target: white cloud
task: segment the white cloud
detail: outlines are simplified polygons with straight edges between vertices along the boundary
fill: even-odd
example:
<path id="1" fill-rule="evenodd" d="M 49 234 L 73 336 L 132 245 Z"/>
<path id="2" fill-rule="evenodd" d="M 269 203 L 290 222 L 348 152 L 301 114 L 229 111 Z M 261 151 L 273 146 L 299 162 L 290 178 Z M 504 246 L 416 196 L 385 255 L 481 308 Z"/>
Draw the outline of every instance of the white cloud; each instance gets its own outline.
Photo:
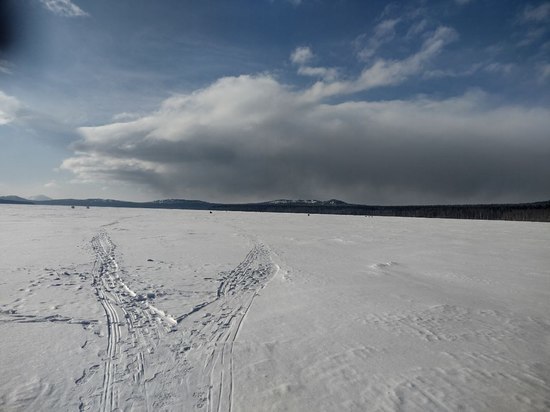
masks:
<path id="1" fill-rule="evenodd" d="M 299 65 L 303 65 L 309 62 L 313 57 L 313 53 L 309 47 L 297 47 L 291 54 L 290 58 L 292 63 Z"/>
<path id="2" fill-rule="evenodd" d="M 509 75 L 518 67 L 512 63 L 504 63 L 488 60 L 490 61 L 479 62 L 472 64 L 468 67 L 461 70 L 453 69 L 441 69 L 427 70 L 423 72 L 422 77 L 426 79 L 450 77 L 451 78 L 464 77 L 473 75 L 482 71 L 487 73 L 504 75 L 505 76 Z"/>
<path id="3" fill-rule="evenodd" d="M 358 53 L 359 58 L 366 61 L 373 57 L 381 46 L 392 40 L 395 36 L 395 27 L 400 21 L 400 19 L 386 19 L 381 22 L 374 28 L 372 36 L 368 37 L 367 45 L 361 49 Z M 358 43 L 362 43 L 367 37 L 366 35 L 362 35 L 355 41 Z"/>
<path id="4" fill-rule="evenodd" d="M 529 22 L 542 23 L 550 21 L 550 2 L 546 2 L 541 4 L 538 6 L 527 5 L 524 9 L 521 17 L 524 22 Z"/>
<path id="5" fill-rule="evenodd" d="M 546 27 L 529 27 L 523 36 L 523 38 L 518 42 L 518 46 L 527 46 L 532 44 L 536 42 L 544 36 L 548 30 Z"/>
<path id="6" fill-rule="evenodd" d="M 0 92 L 0 126 L 13 122 L 17 117 L 18 113 L 23 107 L 19 100 L 12 96 L 10 96 L 1 91 Z"/>
<path id="7" fill-rule="evenodd" d="M 28 106 L 16 97 L 7 94 L 0 90 L 0 126 L 10 124 L 28 136 L 32 136 L 43 143 L 49 144 L 53 146 L 65 148 L 69 143 L 77 138 L 74 127 L 70 126 L 51 115 L 39 112 Z"/>
<path id="8" fill-rule="evenodd" d="M 528 46 L 546 37 L 550 26 L 550 2 L 546 2 L 536 6 L 526 5 L 521 13 L 517 17 L 516 22 L 525 26 L 525 32 L 522 37 L 524 37 L 516 44 L 519 46 Z"/>
<path id="9" fill-rule="evenodd" d="M 418 52 L 402 60 L 390 60 L 378 59 L 373 65 L 368 68 L 364 69 L 357 79 L 348 81 L 322 82 L 317 82 L 307 93 L 308 98 L 315 100 L 334 95 L 355 93 L 379 87 L 399 84 L 406 80 L 411 76 L 420 74 L 424 68 L 436 55 L 440 53 L 445 46 L 457 39 L 458 35 L 452 28 L 442 26 L 433 32 L 424 42 Z"/>
<path id="10" fill-rule="evenodd" d="M 516 68 L 516 65 L 512 63 L 507 63 L 491 62 L 493 63 L 489 63 L 483 67 L 483 70 L 489 73 L 501 74 L 508 75 Z"/>
<path id="11" fill-rule="evenodd" d="M 288 3 L 295 7 L 296 7 L 300 6 L 303 2 L 303 0 L 284 0 Z M 270 0 L 270 3 L 273 3 L 278 0 Z"/>
<path id="12" fill-rule="evenodd" d="M 61 16 L 68 17 L 79 17 L 88 16 L 88 14 L 70 0 L 39 0 L 47 9 L 56 14 Z"/>
<path id="13" fill-rule="evenodd" d="M 539 71 L 539 79 L 542 83 L 543 82 L 547 80 L 550 80 L 550 64 L 548 63 L 544 63 L 546 64 L 541 64 L 538 69 Z"/>
<path id="14" fill-rule="evenodd" d="M 53 188 L 58 188 L 59 186 L 59 184 L 54 180 L 53 180 L 44 184 L 44 188 L 52 189 Z"/>
<path id="15" fill-rule="evenodd" d="M 124 122 L 132 120 L 134 120 L 140 117 L 140 114 L 136 113 L 124 112 L 120 113 L 119 113 L 112 116 L 112 120 L 116 122 Z"/>
<path id="16" fill-rule="evenodd" d="M 337 78 L 338 72 L 336 68 L 316 67 L 303 66 L 298 68 L 298 73 L 302 75 L 314 77 L 322 78 L 328 81 L 332 81 Z"/>
<path id="17" fill-rule="evenodd" d="M 332 81 L 337 78 L 338 73 L 335 68 L 317 67 L 308 66 L 307 63 L 311 61 L 314 57 L 312 50 L 308 47 L 297 47 L 291 54 L 290 59 L 293 64 L 298 65 L 298 73 L 302 75 L 321 78 L 328 81 Z"/>
<path id="18" fill-rule="evenodd" d="M 303 91 L 295 91 L 268 75 L 223 78 L 206 88 L 193 93 L 169 97 L 156 111 L 131 122 L 80 128 L 82 139 L 75 147 L 75 155 L 63 162 L 62 168 L 73 172 L 82 182 L 121 182 L 146 186 L 167 196 L 197 197 L 209 200 L 242 201 L 284 197 L 342 198 L 349 201 L 372 202 L 424 202 L 505 199 L 515 196 L 531 199 L 541 197 L 550 177 L 550 165 L 547 161 L 550 145 L 546 135 L 550 125 L 550 110 L 541 108 L 491 107 L 483 93 L 475 92 L 444 100 L 421 98 L 405 101 L 327 103 L 305 99 Z"/>
<path id="19" fill-rule="evenodd" d="M 422 33 L 427 29 L 429 25 L 429 21 L 425 18 L 422 19 L 412 24 L 409 28 L 407 32 L 406 37 L 408 39 L 412 38 Z"/>
<path id="20" fill-rule="evenodd" d="M 9 75 L 13 74 L 12 70 L 13 64 L 10 62 L 9 61 L 0 59 L 0 73 L 6 74 Z"/>

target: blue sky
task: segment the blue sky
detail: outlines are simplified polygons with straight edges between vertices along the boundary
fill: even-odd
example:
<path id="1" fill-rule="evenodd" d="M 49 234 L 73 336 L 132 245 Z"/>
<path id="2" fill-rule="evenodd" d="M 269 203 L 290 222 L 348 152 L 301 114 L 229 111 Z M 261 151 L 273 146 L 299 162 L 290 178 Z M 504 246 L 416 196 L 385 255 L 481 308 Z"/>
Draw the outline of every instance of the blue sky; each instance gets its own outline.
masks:
<path id="1" fill-rule="evenodd" d="M 0 51 L 0 194 L 34 195 L 42 193 L 52 197 L 107 197 L 132 200 L 181 197 L 218 201 L 259 201 L 280 198 L 334 198 L 363 203 L 447 203 L 544 200 L 550 196 L 550 1 L 462 0 L 396 2 L 348 0 L 250 0 L 246 1 L 180 0 L 11 0 L 3 12 L 13 26 L 12 41 Z"/>

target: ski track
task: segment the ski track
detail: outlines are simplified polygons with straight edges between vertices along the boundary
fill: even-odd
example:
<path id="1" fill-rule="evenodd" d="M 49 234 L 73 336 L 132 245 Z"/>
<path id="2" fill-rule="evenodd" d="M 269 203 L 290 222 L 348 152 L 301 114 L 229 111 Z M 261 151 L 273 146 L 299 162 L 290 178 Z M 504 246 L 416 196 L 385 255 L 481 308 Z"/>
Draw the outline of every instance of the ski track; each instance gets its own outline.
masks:
<path id="1" fill-rule="evenodd" d="M 169 407 L 178 394 L 168 393 L 148 395 L 147 385 L 160 375 L 173 376 L 193 375 L 191 380 L 198 386 L 186 390 L 199 398 L 195 406 L 198 410 L 205 404 L 209 412 L 231 411 L 233 404 L 233 351 L 235 342 L 246 317 L 259 290 L 265 286 L 276 270 L 276 266 L 272 263 L 268 249 L 262 244 L 256 244 L 235 269 L 220 274 L 218 287 L 212 300 L 199 303 L 189 312 L 174 318 L 151 304 L 145 297 L 134 292 L 121 279 L 115 253 L 116 247 L 106 232 L 102 231 L 91 240 L 96 259 L 92 273 L 95 293 L 105 313 L 107 332 L 107 346 L 103 364 L 103 378 L 99 400 L 91 400 L 83 403 L 82 410 L 95 409 L 110 411 L 129 405 L 141 410 L 153 410 Z M 159 345 L 170 350 L 175 361 L 173 365 L 155 365 L 147 376 L 147 365 L 155 362 L 147 362 Z M 97 367 L 84 372 L 78 384 L 86 383 Z M 179 336 L 179 342 L 173 342 Z"/>
<path id="2" fill-rule="evenodd" d="M 268 250 L 263 244 L 257 244 L 246 256 L 244 260 L 233 270 L 220 274 L 218 287 L 212 300 L 199 303 L 188 312 L 177 318 L 177 328 L 181 333 L 181 342 L 177 351 L 184 354 L 181 367 L 193 375 L 192 380 L 196 386 L 187 389 L 198 399 L 195 408 L 201 408 L 206 405 L 208 411 L 231 411 L 233 399 L 233 348 L 236 337 L 258 291 L 265 286 L 273 274 L 275 266 L 271 262 Z"/>
<path id="3" fill-rule="evenodd" d="M 221 274 L 215 298 L 211 301 L 204 302 L 195 306 L 190 312 L 178 317 L 178 323 L 186 328 L 184 335 L 191 348 L 199 351 L 198 363 L 202 363 L 200 392 L 205 394 L 207 410 L 211 412 L 232 411 L 234 385 L 233 378 L 233 351 L 235 342 L 246 317 L 259 290 L 264 287 L 274 274 L 277 266 L 272 263 L 268 249 L 261 243 L 254 246 L 244 259 L 235 269 Z"/>
<path id="4" fill-rule="evenodd" d="M 92 247 L 96 255 L 96 261 L 92 272 L 93 278 L 93 285 L 98 300 L 104 309 L 107 325 L 107 346 L 104 363 L 104 370 L 99 407 L 100 411 L 111 411 L 119 408 L 119 398 L 123 395 L 126 402 L 130 399 L 132 405 L 148 410 L 149 403 L 145 386 L 145 359 L 144 352 L 152 353 L 160 338 L 176 321 L 149 303 L 144 297 L 133 292 L 120 278 L 118 264 L 115 257 L 115 246 L 104 231 L 92 238 Z M 118 383 L 131 381 L 133 385 L 122 385 Z"/>

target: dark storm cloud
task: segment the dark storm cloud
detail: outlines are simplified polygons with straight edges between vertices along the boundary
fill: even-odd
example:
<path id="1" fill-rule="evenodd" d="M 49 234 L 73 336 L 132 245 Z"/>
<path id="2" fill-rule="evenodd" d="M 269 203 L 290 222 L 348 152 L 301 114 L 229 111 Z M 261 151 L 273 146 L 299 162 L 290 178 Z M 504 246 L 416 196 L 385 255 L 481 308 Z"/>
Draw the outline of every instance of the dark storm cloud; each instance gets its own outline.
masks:
<path id="1" fill-rule="evenodd" d="M 518 107 L 491 107 L 482 92 L 471 92 L 457 98 L 437 101 L 423 98 L 407 101 L 327 103 L 311 99 L 309 91 L 294 92 L 269 76 L 224 78 L 207 88 L 188 95 L 175 96 L 165 101 L 158 111 L 134 121 L 81 129 L 82 139 L 75 147 L 77 154 L 63 163 L 63 168 L 70 170 L 83 180 L 115 180 L 147 185 L 167 196 L 198 197 L 213 200 L 237 201 L 279 198 L 326 198 L 335 197 L 358 202 L 413 203 L 543 199 L 550 197 L 550 143 L 548 136 L 550 112 L 544 109 L 525 109 Z"/>

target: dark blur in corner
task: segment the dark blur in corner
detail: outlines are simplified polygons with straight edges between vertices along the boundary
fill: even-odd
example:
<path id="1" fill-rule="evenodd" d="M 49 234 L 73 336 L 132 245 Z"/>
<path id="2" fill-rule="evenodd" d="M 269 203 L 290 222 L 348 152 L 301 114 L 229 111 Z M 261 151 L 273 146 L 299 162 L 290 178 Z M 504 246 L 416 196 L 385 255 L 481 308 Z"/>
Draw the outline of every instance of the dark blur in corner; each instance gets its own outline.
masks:
<path id="1" fill-rule="evenodd" d="M 16 2 L 13 0 L 0 0 L 0 55 L 9 52 L 13 51 L 17 48 L 20 38 L 21 21 L 20 17 L 20 9 L 16 6 Z"/>
<path id="2" fill-rule="evenodd" d="M 11 5 L 8 1 L 4 0 L 0 0 L 0 51 L 4 52 L 5 51 L 11 48 L 15 40 L 13 22 L 12 16 L 13 12 Z"/>

